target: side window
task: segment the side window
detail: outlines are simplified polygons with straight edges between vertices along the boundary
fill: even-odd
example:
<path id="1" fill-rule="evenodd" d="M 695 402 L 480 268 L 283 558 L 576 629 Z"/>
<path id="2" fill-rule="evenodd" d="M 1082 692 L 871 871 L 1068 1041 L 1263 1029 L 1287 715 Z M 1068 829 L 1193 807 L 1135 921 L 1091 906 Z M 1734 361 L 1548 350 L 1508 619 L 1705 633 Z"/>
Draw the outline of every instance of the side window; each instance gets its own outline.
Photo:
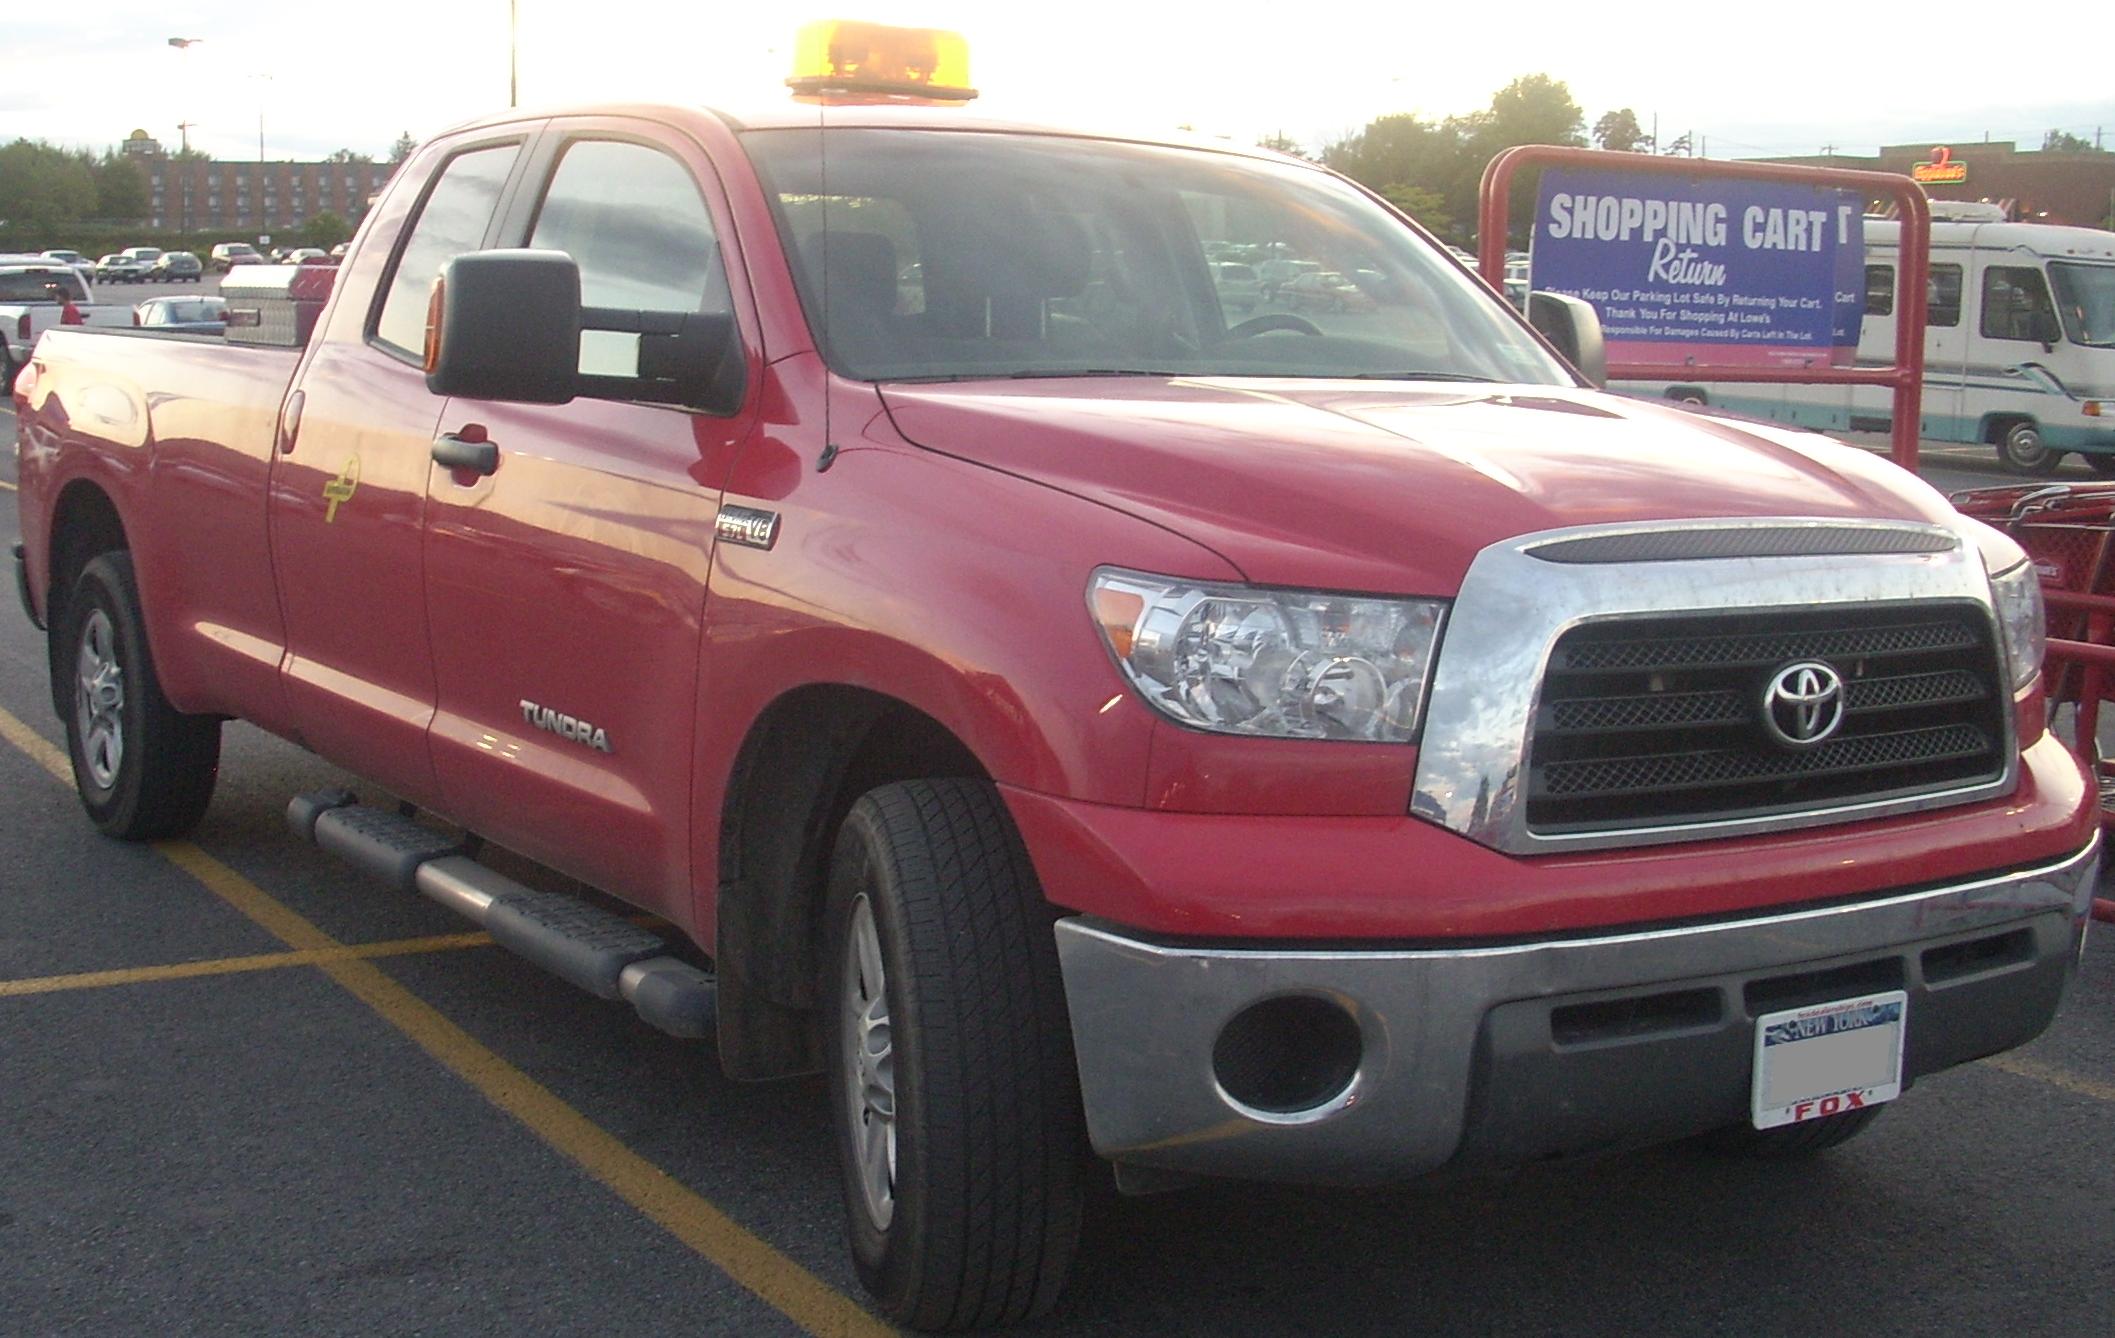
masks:
<path id="1" fill-rule="evenodd" d="M 447 261 L 479 247 L 519 147 L 511 144 L 467 151 L 449 160 L 413 222 L 391 279 L 374 334 L 381 342 L 401 352 L 416 355 L 423 349 L 429 297 L 433 281 Z"/>
<path id="2" fill-rule="evenodd" d="M 581 268 L 583 306 L 686 313 L 727 311 L 727 287 L 710 216 L 688 169 L 665 153 L 642 145 L 611 141 L 581 141 L 568 146 L 539 208 L 529 246 L 567 251 Z"/>
<path id="3" fill-rule="evenodd" d="M 709 213 L 692 174 L 678 160 L 657 149 L 629 142 L 585 140 L 568 145 L 541 201 L 528 246 L 568 252 L 580 267 L 583 306 L 683 314 L 728 311 L 730 303 L 724 270 Z M 583 373 L 628 376 L 637 372 L 638 336 L 583 330 L 580 368 Z"/>
<path id="4" fill-rule="evenodd" d="M 1887 316 L 1893 313 L 1895 272 L 1893 265 L 1866 265 L 1865 272 L 1865 294 L 1864 311 L 1866 315 Z"/>
<path id="5" fill-rule="evenodd" d="M 1993 265 L 1983 275 L 1980 329 L 1983 335 L 1990 338 L 2041 341 L 2057 329 L 2054 307 L 2043 274 L 2037 268 Z"/>
<path id="6" fill-rule="evenodd" d="M 1929 272 L 1927 325 L 1933 327 L 1957 327 L 1960 321 L 1963 274 L 1961 266 L 1950 264 L 1932 264 Z"/>

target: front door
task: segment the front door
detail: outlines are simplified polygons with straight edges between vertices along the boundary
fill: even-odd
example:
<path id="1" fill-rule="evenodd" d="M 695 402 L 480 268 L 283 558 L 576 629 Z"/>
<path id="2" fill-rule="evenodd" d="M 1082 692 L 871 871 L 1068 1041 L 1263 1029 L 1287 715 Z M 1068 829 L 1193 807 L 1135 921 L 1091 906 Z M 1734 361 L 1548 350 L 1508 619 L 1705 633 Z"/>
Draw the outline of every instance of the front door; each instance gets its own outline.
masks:
<path id="1" fill-rule="evenodd" d="M 441 431 L 496 444 L 498 467 L 489 477 L 434 465 L 427 482 L 426 585 L 439 698 L 431 735 L 435 768 L 451 815 L 522 853 L 687 923 L 691 913 L 688 851 L 694 723 L 706 581 L 722 481 L 751 417 L 595 398 L 544 407 L 457 399 L 448 404 Z M 631 121 L 555 121 L 526 174 L 534 206 L 509 210 L 520 222 L 501 243 L 567 251 L 579 263 L 585 307 L 680 313 L 728 310 L 734 305 L 713 219 L 726 215 L 710 165 L 696 146 Z M 636 336 L 583 336 L 582 367 L 607 375 L 636 370 Z"/>
<path id="2" fill-rule="evenodd" d="M 347 294 L 380 291 L 380 307 L 341 303 L 317 343 L 283 419 L 281 441 L 270 473 L 270 540 L 288 641 L 283 677 L 294 722 L 310 748 L 412 799 L 428 801 L 436 791 L 425 738 L 435 699 L 421 553 L 427 475 L 435 432 L 445 401 L 427 391 L 420 360 L 430 284 L 441 263 L 482 244 L 521 146 L 518 140 L 469 148 L 450 157 L 416 210 L 399 259 L 365 253 L 339 280 Z M 387 238 L 396 233 L 390 217 L 376 219 L 369 236 Z"/>

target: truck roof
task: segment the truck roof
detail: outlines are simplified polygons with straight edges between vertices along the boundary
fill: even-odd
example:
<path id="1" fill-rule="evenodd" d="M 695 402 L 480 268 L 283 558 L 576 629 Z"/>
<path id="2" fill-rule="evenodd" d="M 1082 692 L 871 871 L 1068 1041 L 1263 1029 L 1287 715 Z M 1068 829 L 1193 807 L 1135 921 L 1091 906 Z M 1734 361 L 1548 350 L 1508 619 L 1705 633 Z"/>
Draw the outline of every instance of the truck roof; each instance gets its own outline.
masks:
<path id="1" fill-rule="evenodd" d="M 1311 162 L 1257 146 L 1182 131 L 1121 126 L 1073 124 L 1062 125 L 974 112 L 957 105 L 923 105 L 907 103 L 833 103 L 825 107 L 788 98 L 784 101 L 736 109 L 677 104 L 633 103 L 591 104 L 506 110 L 452 127 L 447 133 L 569 115 L 598 115 L 635 117 L 678 125 L 691 118 L 711 117 L 738 131 L 813 128 L 820 112 L 826 110 L 831 128 L 935 129 L 1001 134 L 1027 134 L 1153 144 L 1212 151 L 1268 161 L 1315 167 Z"/>
<path id="2" fill-rule="evenodd" d="M 1963 249 L 1971 246 L 1986 250 L 2025 249 L 2046 258 L 2075 258 L 2099 261 L 2115 260 L 2115 233 L 2097 229 L 2038 223 L 1934 221 L 1931 225 L 1932 249 Z M 1869 244 L 1887 246 L 1899 245 L 1899 221 L 1867 218 L 1864 225 Z"/>

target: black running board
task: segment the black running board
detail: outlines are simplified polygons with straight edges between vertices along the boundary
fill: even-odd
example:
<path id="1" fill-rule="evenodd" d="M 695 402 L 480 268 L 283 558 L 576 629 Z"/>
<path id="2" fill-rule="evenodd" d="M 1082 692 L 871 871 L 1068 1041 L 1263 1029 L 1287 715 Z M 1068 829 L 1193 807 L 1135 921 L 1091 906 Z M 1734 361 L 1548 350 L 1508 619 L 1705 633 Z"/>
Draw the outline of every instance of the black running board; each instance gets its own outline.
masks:
<path id="1" fill-rule="evenodd" d="M 663 939 L 629 921 L 569 896 L 532 889 L 475 861 L 465 842 L 422 826 L 407 816 L 361 805 L 350 792 L 336 790 L 295 797 L 287 812 L 294 833 L 402 890 L 415 891 L 466 917 L 490 933 L 494 941 L 556 976 L 599 997 L 629 1002 L 647 1024 L 686 1039 L 712 1036 L 716 1023 L 716 980 L 711 974 L 672 955 Z"/>

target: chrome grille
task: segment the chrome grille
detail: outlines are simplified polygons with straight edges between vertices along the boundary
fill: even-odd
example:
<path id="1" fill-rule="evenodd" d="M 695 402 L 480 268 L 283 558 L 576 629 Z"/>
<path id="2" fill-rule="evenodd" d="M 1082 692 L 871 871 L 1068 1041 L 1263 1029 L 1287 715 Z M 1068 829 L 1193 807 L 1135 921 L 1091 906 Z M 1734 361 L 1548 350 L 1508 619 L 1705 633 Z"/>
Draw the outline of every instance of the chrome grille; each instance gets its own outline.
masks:
<path id="1" fill-rule="evenodd" d="M 1561 636 L 1553 650 L 1532 729 L 1525 816 L 1530 831 L 1551 834 L 1723 820 L 1922 793 L 1995 779 L 2005 772 L 2005 711 L 2011 708 L 1989 618 L 1977 605 L 1949 603 L 1846 607 L 1811 612 L 1640 617 L 1578 626 Z M 1826 743 L 1790 750 L 1771 738 L 1762 720 L 1764 694 L 1777 669 L 1805 659 L 1828 663 L 1844 680 L 1843 724 Z"/>

